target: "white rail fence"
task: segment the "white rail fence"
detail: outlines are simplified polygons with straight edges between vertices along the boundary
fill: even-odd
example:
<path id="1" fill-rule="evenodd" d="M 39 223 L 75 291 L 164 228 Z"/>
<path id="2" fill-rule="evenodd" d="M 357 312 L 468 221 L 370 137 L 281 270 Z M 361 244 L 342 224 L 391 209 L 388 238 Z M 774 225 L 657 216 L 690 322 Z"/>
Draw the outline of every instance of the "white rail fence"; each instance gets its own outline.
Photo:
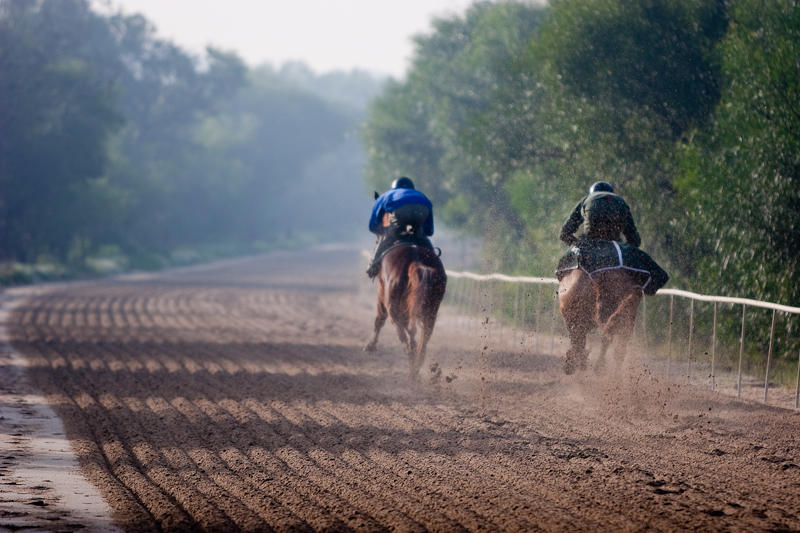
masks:
<path id="1" fill-rule="evenodd" d="M 776 319 L 787 321 L 786 333 L 792 331 L 787 322 L 800 317 L 800 308 L 749 299 L 704 295 L 676 289 L 660 289 L 656 299 L 645 298 L 639 312 L 638 337 L 642 344 L 645 362 L 654 369 L 661 367 L 668 378 L 673 378 L 673 365 L 685 368 L 687 383 L 698 380 L 697 374 L 704 373 L 712 390 L 718 390 L 719 380 L 735 371 L 735 394 L 742 398 L 743 376 L 763 372 L 763 401 L 767 403 L 771 387 L 770 374 L 776 359 Z M 461 271 L 448 271 L 449 285 L 445 303 L 456 308 L 462 317 L 479 315 L 488 322 L 490 314 L 510 327 L 513 342 L 517 343 L 520 334 L 529 334 L 534 351 L 539 349 L 541 341 L 549 337 L 549 352 L 554 353 L 556 337 L 564 331 L 554 290 L 547 291 L 549 285 L 554 289 L 558 283 L 555 278 L 514 276 L 496 273 L 483 274 Z M 767 339 L 747 330 L 748 321 L 754 310 L 771 312 L 767 352 L 761 368 L 754 368 L 752 358 L 746 358 L 748 336 L 754 341 Z M 740 331 L 738 346 L 719 346 L 718 326 L 723 320 L 729 329 L 735 325 Z M 800 356 L 799 352 L 794 397 L 795 410 L 800 404 Z M 759 386 L 760 382 L 747 377 L 750 387 Z M 703 314 L 699 308 L 703 304 L 712 306 Z M 789 345 L 788 335 L 782 335 L 783 343 Z M 473 327 L 468 318 L 464 318 L 467 327 Z M 787 356 L 779 359 L 786 366 Z M 550 305 L 545 300 L 548 296 L 553 301 Z M 738 321 L 740 316 L 740 328 L 733 321 Z M 687 332 L 684 337 L 678 330 Z"/>

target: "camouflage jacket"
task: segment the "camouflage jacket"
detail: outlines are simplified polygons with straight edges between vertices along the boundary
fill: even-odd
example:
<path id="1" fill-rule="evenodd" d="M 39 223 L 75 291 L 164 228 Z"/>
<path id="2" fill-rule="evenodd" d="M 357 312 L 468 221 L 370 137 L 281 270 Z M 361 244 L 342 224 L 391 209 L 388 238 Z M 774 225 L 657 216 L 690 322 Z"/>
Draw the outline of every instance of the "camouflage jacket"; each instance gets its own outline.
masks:
<path id="1" fill-rule="evenodd" d="M 636 247 L 640 246 L 641 239 L 635 226 L 628 204 L 617 194 L 606 192 L 597 192 L 587 196 L 578 203 L 562 227 L 560 239 L 568 244 L 573 244 L 578 240 L 574 234 L 583 226 L 582 238 L 601 240 L 619 241 L 623 234 L 627 242 Z"/>

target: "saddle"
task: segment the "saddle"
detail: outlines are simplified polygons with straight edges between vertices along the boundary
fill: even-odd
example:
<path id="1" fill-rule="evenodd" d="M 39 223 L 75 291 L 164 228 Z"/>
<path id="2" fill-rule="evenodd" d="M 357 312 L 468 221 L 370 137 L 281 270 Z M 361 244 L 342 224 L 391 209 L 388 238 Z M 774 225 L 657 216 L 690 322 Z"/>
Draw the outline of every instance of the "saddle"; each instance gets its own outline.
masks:
<path id="1" fill-rule="evenodd" d="M 583 240 L 569 248 L 558 264 L 556 275 L 559 281 L 569 272 L 576 269 L 582 269 L 591 279 L 594 274 L 603 271 L 621 269 L 626 271 L 642 288 L 645 295 L 654 295 L 657 290 L 664 286 L 669 279 L 669 275 L 646 253 L 638 248 L 627 244 L 614 241 L 592 240 Z"/>
<path id="2" fill-rule="evenodd" d="M 383 249 L 381 249 L 379 255 L 375 257 L 375 262 L 379 264 L 387 253 L 396 248 L 403 246 L 417 246 L 427 248 L 436 251 L 436 249 L 427 237 L 422 236 L 422 237 L 411 234 L 405 234 L 400 236 L 393 242 Z"/>

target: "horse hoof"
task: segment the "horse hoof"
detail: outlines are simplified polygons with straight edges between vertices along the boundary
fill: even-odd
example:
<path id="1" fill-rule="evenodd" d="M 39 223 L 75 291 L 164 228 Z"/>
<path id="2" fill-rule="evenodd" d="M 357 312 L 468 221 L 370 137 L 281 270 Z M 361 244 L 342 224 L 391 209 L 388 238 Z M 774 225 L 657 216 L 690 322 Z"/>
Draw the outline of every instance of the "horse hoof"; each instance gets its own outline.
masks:
<path id="1" fill-rule="evenodd" d="M 377 349 L 377 345 L 373 343 L 368 343 L 363 349 L 363 351 L 368 352 L 375 352 Z"/>
<path id="2" fill-rule="evenodd" d="M 429 369 L 431 374 L 430 377 L 430 383 L 434 385 L 439 384 L 441 380 L 442 370 L 438 364 L 434 362 L 430 365 Z"/>
<path id="3" fill-rule="evenodd" d="M 574 373 L 576 369 L 575 370 L 575 366 L 574 361 L 568 358 L 564 363 L 563 368 L 563 370 L 566 375 L 570 375 Z"/>
<path id="4" fill-rule="evenodd" d="M 587 369 L 588 359 L 588 351 L 584 350 L 578 357 L 578 366 L 581 371 L 585 371 Z"/>
<path id="5" fill-rule="evenodd" d="M 593 366 L 594 370 L 599 372 L 605 368 L 605 360 L 603 359 L 598 359 L 594 364 Z"/>

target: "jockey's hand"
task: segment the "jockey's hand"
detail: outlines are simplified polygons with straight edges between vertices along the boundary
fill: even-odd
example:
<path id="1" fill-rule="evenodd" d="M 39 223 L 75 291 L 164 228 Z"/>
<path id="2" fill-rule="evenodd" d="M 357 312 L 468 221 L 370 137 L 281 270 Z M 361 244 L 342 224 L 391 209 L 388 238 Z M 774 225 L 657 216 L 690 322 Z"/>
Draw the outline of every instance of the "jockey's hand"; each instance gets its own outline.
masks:
<path id="1" fill-rule="evenodd" d="M 568 234 L 561 234 L 560 239 L 568 245 L 572 245 L 577 244 L 578 240 L 574 235 Z"/>

